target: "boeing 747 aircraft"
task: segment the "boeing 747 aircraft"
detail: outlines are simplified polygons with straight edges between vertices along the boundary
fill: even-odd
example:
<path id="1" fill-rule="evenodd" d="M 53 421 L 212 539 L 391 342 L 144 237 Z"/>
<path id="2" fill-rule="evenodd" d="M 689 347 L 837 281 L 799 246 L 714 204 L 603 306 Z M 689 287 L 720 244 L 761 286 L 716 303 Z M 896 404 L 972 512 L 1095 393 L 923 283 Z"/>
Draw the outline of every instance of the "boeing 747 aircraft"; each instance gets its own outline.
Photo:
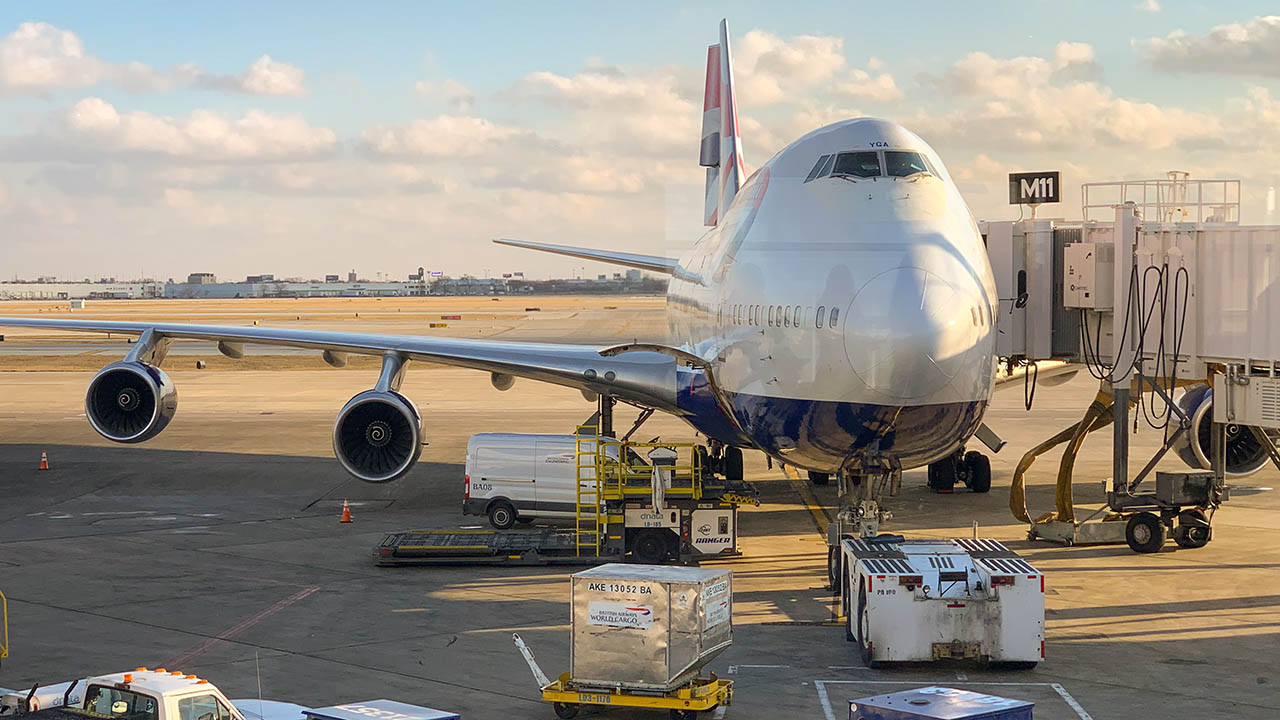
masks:
<path id="1" fill-rule="evenodd" d="M 411 470 L 422 451 L 423 421 L 413 402 L 398 390 L 410 360 L 490 371 L 494 386 L 504 390 L 516 376 L 553 383 L 679 416 L 708 439 L 711 456 L 727 476 L 741 478 L 742 450 L 755 448 L 824 482 L 833 472 L 855 481 L 864 474 L 930 465 L 930 485 L 949 488 L 959 477 L 978 491 L 990 486 L 990 467 L 984 455 L 963 449 L 978 427 L 993 390 L 996 293 L 991 267 L 976 223 L 938 155 L 915 134 L 892 122 L 864 117 L 835 123 L 803 135 L 746 178 L 727 26 L 721 23 L 719 43 L 709 47 L 700 162 L 706 168 L 705 233 L 684 257 L 674 258 L 505 240 L 499 243 L 623 265 L 669 275 L 668 312 L 671 344 L 605 347 L 187 324 L 0 318 L 0 325 L 130 334 L 139 338 L 126 358 L 101 370 L 87 388 L 86 415 L 97 432 L 114 442 L 135 443 L 154 437 L 170 423 L 177 406 L 176 387 L 160 366 L 173 339 L 214 340 L 223 354 L 239 358 L 248 343 L 316 349 L 334 366 L 351 353 L 382 356 L 382 372 L 374 387 L 353 397 L 339 412 L 333 430 L 334 454 L 351 475 L 370 483 L 396 480 Z"/>

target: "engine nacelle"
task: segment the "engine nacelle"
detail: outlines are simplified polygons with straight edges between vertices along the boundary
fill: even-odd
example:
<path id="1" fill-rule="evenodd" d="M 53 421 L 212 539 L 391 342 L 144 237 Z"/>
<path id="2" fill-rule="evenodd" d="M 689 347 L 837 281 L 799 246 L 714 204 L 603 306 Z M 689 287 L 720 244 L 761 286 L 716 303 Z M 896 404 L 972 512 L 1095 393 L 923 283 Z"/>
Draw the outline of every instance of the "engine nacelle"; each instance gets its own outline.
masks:
<path id="1" fill-rule="evenodd" d="M 334 426 L 333 439 L 335 454 L 342 465 L 355 477 L 365 482 L 382 483 L 397 479 L 407 473 L 420 457 L 422 445 L 422 428 L 419 412 L 410 400 L 396 392 L 368 390 L 353 397 L 339 413 Z"/>
<path id="2" fill-rule="evenodd" d="M 142 363 L 121 361 L 111 364 L 101 370 L 91 381 L 86 394 L 86 414 L 93 428 L 106 439 L 122 443 L 139 443 L 156 436 L 168 425 L 176 412 L 177 404 L 177 391 L 170 377 L 159 368 Z"/>
<path id="3" fill-rule="evenodd" d="M 1202 385 L 1190 388 L 1178 401 L 1178 405 L 1191 421 L 1191 427 L 1180 436 L 1174 447 L 1180 458 L 1191 468 L 1206 470 L 1211 469 L 1210 453 L 1213 395 L 1211 387 Z M 1242 477 L 1257 472 L 1270 461 L 1267 451 L 1248 426 L 1228 423 L 1226 435 L 1226 474 L 1230 477 Z"/>

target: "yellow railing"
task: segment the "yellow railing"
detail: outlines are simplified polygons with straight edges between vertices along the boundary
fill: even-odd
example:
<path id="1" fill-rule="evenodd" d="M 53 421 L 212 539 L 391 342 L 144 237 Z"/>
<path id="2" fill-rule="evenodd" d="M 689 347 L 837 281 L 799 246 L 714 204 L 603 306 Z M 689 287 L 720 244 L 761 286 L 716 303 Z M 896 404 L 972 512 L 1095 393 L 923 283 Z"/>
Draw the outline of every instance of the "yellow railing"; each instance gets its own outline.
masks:
<path id="1" fill-rule="evenodd" d="M 655 448 L 666 448 L 677 452 L 671 487 L 663 489 L 665 497 L 685 497 L 697 500 L 702 499 L 702 455 L 694 443 L 651 442 L 645 443 L 598 438 L 598 426 L 584 425 L 577 427 L 575 460 L 577 467 L 577 483 L 575 517 L 577 553 L 580 557 L 586 549 L 598 555 L 602 550 L 610 521 L 623 522 L 622 516 L 610 518 L 606 503 L 632 497 L 650 497 L 653 491 L 653 467 L 644 460 L 647 452 Z"/>
<path id="2" fill-rule="evenodd" d="M 8 658 L 9 652 L 9 641 L 7 619 L 7 599 L 2 591 L 0 591 L 0 659 Z"/>
<path id="3" fill-rule="evenodd" d="M 597 458 L 597 473 L 603 480 L 603 496 L 610 500 L 619 500 L 628 497 L 648 497 L 652 492 L 652 465 L 645 461 L 648 451 L 657 448 L 665 448 L 677 452 L 676 464 L 672 466 L 673 478 L 671 487 L 665 489 L 664 495 L 670 497 L 688 497 L 696 500 L 703 498 L 702 475 L 702 457 L 695 443 L 649 442 L 640 442 L 605 440 L 600 443 Z"/>

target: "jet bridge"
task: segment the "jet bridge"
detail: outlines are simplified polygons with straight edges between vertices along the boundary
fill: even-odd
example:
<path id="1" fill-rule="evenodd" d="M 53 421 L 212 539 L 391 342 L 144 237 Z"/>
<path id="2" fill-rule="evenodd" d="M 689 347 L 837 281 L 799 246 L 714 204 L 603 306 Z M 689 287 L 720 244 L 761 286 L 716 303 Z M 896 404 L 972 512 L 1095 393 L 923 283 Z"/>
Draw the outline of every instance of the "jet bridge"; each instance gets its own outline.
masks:
<path id="1" fill-rule="evenodd" d="M 997 352 L 1006 367 L 1025 366 L 1031 383 L 1036 361 L 1063 360 L 1083 366 L 1099 381 L 1099 393 L 1081 420 L 1027 452 L 1015 470 L 1010 506 L 1014 515 L 1031 525 L 1029 536 L 1068 543 L 1127 541 L 1136 552 L 1156 552 L 1169 534 L 1183 547 L 1201 547 L 1210 540 L 1212 514 L 1229 495 L 1227 481 L 1280 463 L 1280 297 L 1280 226 L 1239 225 L 1239 181 L 1190 181 L 1183 172 L 1164 180 L 1085 184 L 1081 221 L 1039 219 L 981 224 L 999 292 Z M 1076 519 L 1070 493 L 1074 458 L 1087 433 L 1109 425 L 1113 431 L 1113 477 L 1106 482 L 1107 505 L 1084 522 Z M 1037 456 L 1064 442 L 1067 446 L 1059 468 L 1055 511 L 1032 517 L 1026 507 L 1023 477 Z M 1134 474 L 1129 461 L 1130 424 L 1141 424 L 1162 435 L 1161 449 Z M 1155 466 L 1173 450 L 1192 470 L 1180 473 L 1155 472 Z M 1154 491 L 1139 489 L 1154 474 Z"/>

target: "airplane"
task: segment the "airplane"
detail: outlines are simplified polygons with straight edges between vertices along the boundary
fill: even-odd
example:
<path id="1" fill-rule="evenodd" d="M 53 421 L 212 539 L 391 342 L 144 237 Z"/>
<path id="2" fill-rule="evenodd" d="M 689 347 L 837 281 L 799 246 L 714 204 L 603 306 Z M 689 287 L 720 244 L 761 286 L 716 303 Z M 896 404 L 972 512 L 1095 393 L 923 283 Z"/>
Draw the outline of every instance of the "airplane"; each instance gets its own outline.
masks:
<path id="1" fill-rule="evenodd" d="M 729 479 L 742 479 L 742 450 L 758 450 L 825 485 L 832 474 L 855 480 L 886 466 L 898 471 L 928 465 L 930 487 L 948 490 L 958 479 L 979 492 L 990 487 L 990 461 L 964 446 L 978 429 L 996 383 L 995 324 L 998 302 L 994 278 L 977 224 L 938 154 L 921 138 L 896 123 L 874 118 L 847 119 L 815 130 L 795 140 L 746 178 L 727 22 L 720 22 L 719 41 L 708 48 L 699 164 L 705 168 L 705 234 L 680 258 L 499 239 L 498 243 L 668 274 L 667 312 L 671 344 L 629 343 L 612 347 L 171 323 L 0 318 L 0 325 L 137 335 L 129 355 L 98 372 L 86 392 L 86 415 L 96 431 L 111 441 L 134 444 L 154 437 L 170 423 L 177 408 L 177 388 L 160 367 L 174 339 L 215 341 L 223 355 L 242 358 L 245 343 L 319 350 L 330 365 L 342 366 L 350 354 L 382 356 L 382 371 L 374 387 L 351 398 L 335 418 L 333 441 L 336 458 L 356 479 L 376 483 L 401 479 L 420 457 L 424 430 L 421 414 L 399 387 L 410 360 L 489 371 L 495 388 L 506 390 L 517 377 L 572 387 L 592 396 L 676 415 L 707 438 L 709 456 Z"/>

